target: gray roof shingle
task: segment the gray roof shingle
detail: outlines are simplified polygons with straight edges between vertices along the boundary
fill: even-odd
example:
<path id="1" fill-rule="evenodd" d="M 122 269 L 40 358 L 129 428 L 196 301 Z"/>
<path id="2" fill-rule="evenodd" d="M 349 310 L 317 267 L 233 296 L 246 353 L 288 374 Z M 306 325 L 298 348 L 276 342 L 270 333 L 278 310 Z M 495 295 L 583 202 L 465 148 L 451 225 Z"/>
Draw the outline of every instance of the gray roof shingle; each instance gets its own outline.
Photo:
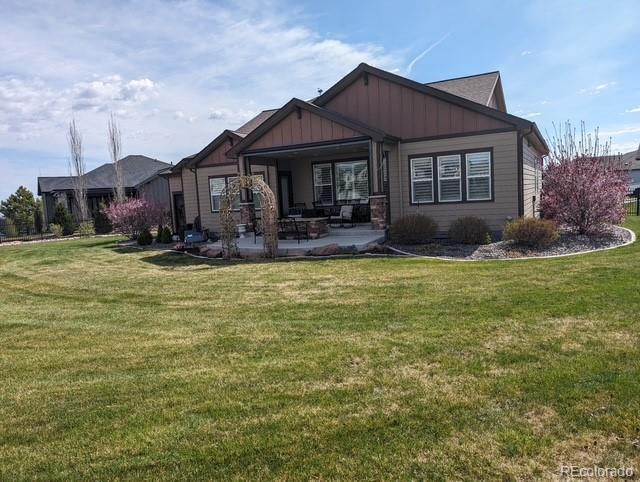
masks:
<path id="1" fill-rule="evenodd" d="M 488 105 L 499 75 L 498 71 L 481 74 L 427 83 L 425 85 L 439 89 L 449 93 L 484 105 Z"/>
<path id="2" fill-rule="evenodd" d="M 264 110 L 237 129 L 233 131 L 241 136 L 245 136 L 251 132 L 280 109 L 270 109 L 268 110 Z"/>
<path id="3" fill-rule="evenodd" d="M 119 161 L 122 167 L 125 187 L 132 188 L 145 181 L 161 170 L 172 166 L 167 163 L 141 155 L 131 155 L 123 158 Z M 112 163 L 106 163 L 85 174 L 87 189 L 113 189 L 115 185 L 115 171 Z M 60 177 L 38 177 L 38 193 L 73 189 L 73 177 L 69 176 L 64 176 Z"/>

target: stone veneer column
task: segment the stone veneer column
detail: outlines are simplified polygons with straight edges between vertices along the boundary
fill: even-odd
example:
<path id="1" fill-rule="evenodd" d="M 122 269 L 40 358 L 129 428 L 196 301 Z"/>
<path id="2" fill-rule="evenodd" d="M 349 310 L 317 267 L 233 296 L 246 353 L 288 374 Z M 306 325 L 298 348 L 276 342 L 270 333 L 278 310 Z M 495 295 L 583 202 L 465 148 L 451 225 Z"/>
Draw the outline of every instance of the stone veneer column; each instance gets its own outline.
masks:
<path id="1" fill-rule="evenodd" d="M 374 230 L 385 230 L 388 226 L 387 211 L 388 213 L 387 204 L 388 202 L 387 195 L 381 195 L 369 196 L 371 225 Z"/>
<path id="2" fill-rule="evenodd" d="M 247 225 L 247 232 L 253 231 L 253 226 L 252 221 L 255 217 L 255 207 L 253 202 L 240 202 L 240 223 Z"/>

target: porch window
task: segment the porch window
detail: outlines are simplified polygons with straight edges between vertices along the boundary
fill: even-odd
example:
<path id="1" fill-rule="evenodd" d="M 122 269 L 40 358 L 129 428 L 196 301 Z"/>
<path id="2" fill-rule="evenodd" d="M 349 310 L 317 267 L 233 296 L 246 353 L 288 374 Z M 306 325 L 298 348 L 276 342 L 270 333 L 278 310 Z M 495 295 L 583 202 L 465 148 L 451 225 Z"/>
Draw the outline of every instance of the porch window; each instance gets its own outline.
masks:
<path id="1" fill-rule="evenodd" d="M 369 195 L 368 164 L 366 160 L 358 160 L 360 161 L 340 162 L 335 164 L 336 174 L 336 197 L 338 202 L 363 202 L 368 201 Z"/>
<path id="2" fill-rule="evenodd" d="M 473 201 L 480 200 L 491 200 L 491 156 L 490 152 L 477 152 L 466 154 L 467 200 Z"/>
<path id="3" fill-rule="evenodd" d="M 314 201 L 321 205 L 333 205 L 333 185 L 332 166 L 329 162 L 325 164 L 315 164 L 313 167 L 314 193 Z"/>
<path id="4" fill-rule="evenodd" d="M 231 176 L 227 177 L 221 176 L 223 177 L 213 177 L 209 178 L 209 183 L 212 212 L 218 212 L 221 208 L 221 199 L 224 189 L 232 182 L 236 179 L 236 176 Z M 234 198 L 232 205 L 233 210 L 238 210 L 240 203 L 240 197 L 239 195 Z"/>
<path id="5" fill-rule="evenodd" d="M 438 198 L 440 202 L 454 202 L 462 200 L 462 187 L 461 164 L 461 155 L 447 155 L 445 156 L 438 156 Z"/>
<path id="6" fill-rule="evenodd" d="M 424 158 L 411 158 L 411 187 L 412 203 L 433 203 L 433 157 L 426 157 Z"/>

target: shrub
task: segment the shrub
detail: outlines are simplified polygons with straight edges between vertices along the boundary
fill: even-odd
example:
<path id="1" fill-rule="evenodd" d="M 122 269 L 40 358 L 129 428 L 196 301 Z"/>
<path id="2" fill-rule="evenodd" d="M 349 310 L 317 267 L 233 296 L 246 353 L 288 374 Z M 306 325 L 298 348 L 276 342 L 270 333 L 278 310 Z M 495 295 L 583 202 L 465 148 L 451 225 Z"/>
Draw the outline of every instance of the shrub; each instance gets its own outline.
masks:
<path id="1" fill-rule="evenodd" d="M 94 226 L 96 234 L 107 234 L 112 232 L 113 228 L 111 223 L 103 211 L 105 206 L 101 205 L 100 209 L 95 213 L 94 220 Z"/>
<path id="2" fill-rule="evenodd" d="M 167 223 L 168 214 L 163 207 L 152 201 L 142 198 L 131 198 L 119 203 L 115 201 L 102 210 L 112 224 L 114 229 L 126 235 L 131 239 L 136 239 L 143 230 L 148 230 L 154 225 Z"/>
<path id="3" fill-rule="evenodd" d="M 552 152 L 544 170 L 541 198 L 541 208 L 545 216 L 569 227 L 581 234 L 595 234 L 602 231 L 609 224 L 619 224 L 625 219 L 624 200 L 629 184 L 629 175 L 627 169 L 621 169 L 621 159 L 617 156 L 608 156 L 610 147 L 608 143 L 600 144 L 597 130 L 594 138 L 586 134 L 583 123 L 581 131 L 581 139 L 577 141 L 571 126 L 568 122 L 564 131 L 557 132 L 553 140 Z"/>
<path id="4" fill-rule="evenodd" d="M 485 221 L 479 218 L 471 216 L 465 216 L 457 219 L 451 224 L 448 233 L 449 240 L 455 243 L 470 244 L 484 244 L 491 240 L 490 230 L 489 227 Z"/>
<path id="5" fill-rule="evenodd" d="M 403 217 L 397 220 L 390 228 L 391 239 L 395 242 L 402 244 L 423 244 L 429 242 L 433 237 L 437 230 L 437 224 L 430 217 L 418 214 L 411 214 Z"/>
<path id="6" fill-rule="evenodd" d="M 84 222 L 79 225 L 78 229 L 79 235 L 83 237 L 87 236 L 91 236 L 96 234 L 95 228 L 93 222 Z"/>
<path id="7" fill-rule="evenodd" d="M 18 230 L 16 225 L 13 220 L 9 219 L 7 219 L 4 225 L 2 230 L 4 235 L 10 238 L 19 236 L 18 235 Z"/>
<path id="8" fill-rule="evenodd" d="M 138 234 L 137 241 L 139 245 L 143 246 L 152 244 L 153 240 L 153 237 L 149 229 L 145 228 Z"/>
<path id="9" fill-rule="evenodd" d="M 157 243 L 161 243 L 162 236 L 163 230 L 164 229 L 162 225 L 159 225 L 157 229 L 157 232 L 155 240 Z"/>
<path id="10" fill-rule="evenodd" d="M 56 224 L 62 227 L 63 233 L 65 236 L 73 234 L 75 230 L 75 224 L 73 219 L 71 215 L 67 209 L 63 204 L 57 203 L 53 219 L 53 224 Z"/>
<path id="11" fill-rule="evenodd" d="M 38 202 L 37 208 L 34 213 L 34 225 L 35 229 L 38 234 L 42 233 L 44 224 L 42 207 L 41 202 Z"/>
<path id="12" fill-rule="evenodd" d="M 59 238 L 63 236 L 63 227 L 58 224 L 53 223 L 49 225 L 49 230 L 53 235 L 55 238 Z"/>
<path id="13" fill-rule="evenodd" d="M 556 225 L 554 221 L 534 218 L 520 218 L 506 224 L 503 234 L 503 239 L 514 241 L 515 243 L 531 247 L 545 247 L 550 245 L 557 241 L 560 236 Z"/>
<path id="14" fill-rule="evenodd" d="M 172 242 L 172 234 L 170 228 L 167 226 L 165 226 L 162 231 L 162 234 L 160 238 L 160 243 L 167 244 Z"/>

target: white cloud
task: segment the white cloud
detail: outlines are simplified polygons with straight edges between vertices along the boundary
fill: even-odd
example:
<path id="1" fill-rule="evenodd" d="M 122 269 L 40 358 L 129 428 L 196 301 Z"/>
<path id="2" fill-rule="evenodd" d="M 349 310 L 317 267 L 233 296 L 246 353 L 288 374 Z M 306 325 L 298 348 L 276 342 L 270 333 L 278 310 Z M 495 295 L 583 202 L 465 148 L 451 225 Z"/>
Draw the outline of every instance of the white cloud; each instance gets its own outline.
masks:
<path id="1" fill-rule="evenodd" d="M 627 113 L 640 113 L 640 106 L 634 108 L 632 108 L 625 111 Z"/>
<path id="2" fill-rule="evenodd" d="M 611 82 L 608 82 L 600 84 L 597 85 L 591 88 L 583 88 L 578 91 L 579 94 L 597 95 L 598 94 L 611 87 L 616 85 L 618 83 L 614 81 Z"/>
<path id="3" fill-rule="evenodd" d="M 414 66 L 419 61 L 427 54 L 450 36 L 452 32 L 449 32 L 429 46 L 418 55 L 411 61 L 407 67 L 406 72 L 407 76 L 411 73 Z"/>
<path id="4" fill-rule="evenodd" d="M 600 132 L 600 135 L 606 137 L 612 137 L 625 135 L 632 134 L 640 133 L 640 125 L 634 125 L 630 126 L 627 126 L 613 130 L 603 131 Z"/>
<path id="5" fill-rule="evenodd" d="M 527 56 L 532 54 L 532 52 L 528 50 L 523 50 L 525 51 L 522 51 L 520 55 L 523 56 Z"/>
<path id="6" fill-rule="evenodd" d="M 372 43 L 352 43 L 320 33 L 305 26 L 305 17 L 298 10 L 277 0 L 266 7 L 260 2 L 234 0 L 226 4 L 212 4 L 203 0 L 194 0 L 177 5 L 156 0 L 119 4 L 104 3 L 98 10 L 90 2 L 45 4 L 38 8 L 25 9 L 18 0 L 6 0 L 0 20 L 0 49 L 3 53 L 0 63 L 0 145 L 7 149 L 46 152 L 58 159 L 66 158 L 65 126 L 74 113 L 85 140 L 89 168 L 107 159 L 106 128 L 108 111 L 115 112 L 121 123 L 124 153 L 139 153 L 173 162 L 198 150 L 225 128 L 236 128 L 261 110 L 281 106 L 292 97 L 311 98 L 320 87 L 326 89 L 362 61 L 391 70 L 405 64 L 401 56 Z M 58 161 L 46 164 L 43 175 L 65 174 L 66 166 Z"/>
<path id="7" fill-rule="evenodd" d="M 531 113 L 524 114 L 523 117 L 528 118 L 540 116 L 542 114 L 539 112 L 529 112 Z"/>

